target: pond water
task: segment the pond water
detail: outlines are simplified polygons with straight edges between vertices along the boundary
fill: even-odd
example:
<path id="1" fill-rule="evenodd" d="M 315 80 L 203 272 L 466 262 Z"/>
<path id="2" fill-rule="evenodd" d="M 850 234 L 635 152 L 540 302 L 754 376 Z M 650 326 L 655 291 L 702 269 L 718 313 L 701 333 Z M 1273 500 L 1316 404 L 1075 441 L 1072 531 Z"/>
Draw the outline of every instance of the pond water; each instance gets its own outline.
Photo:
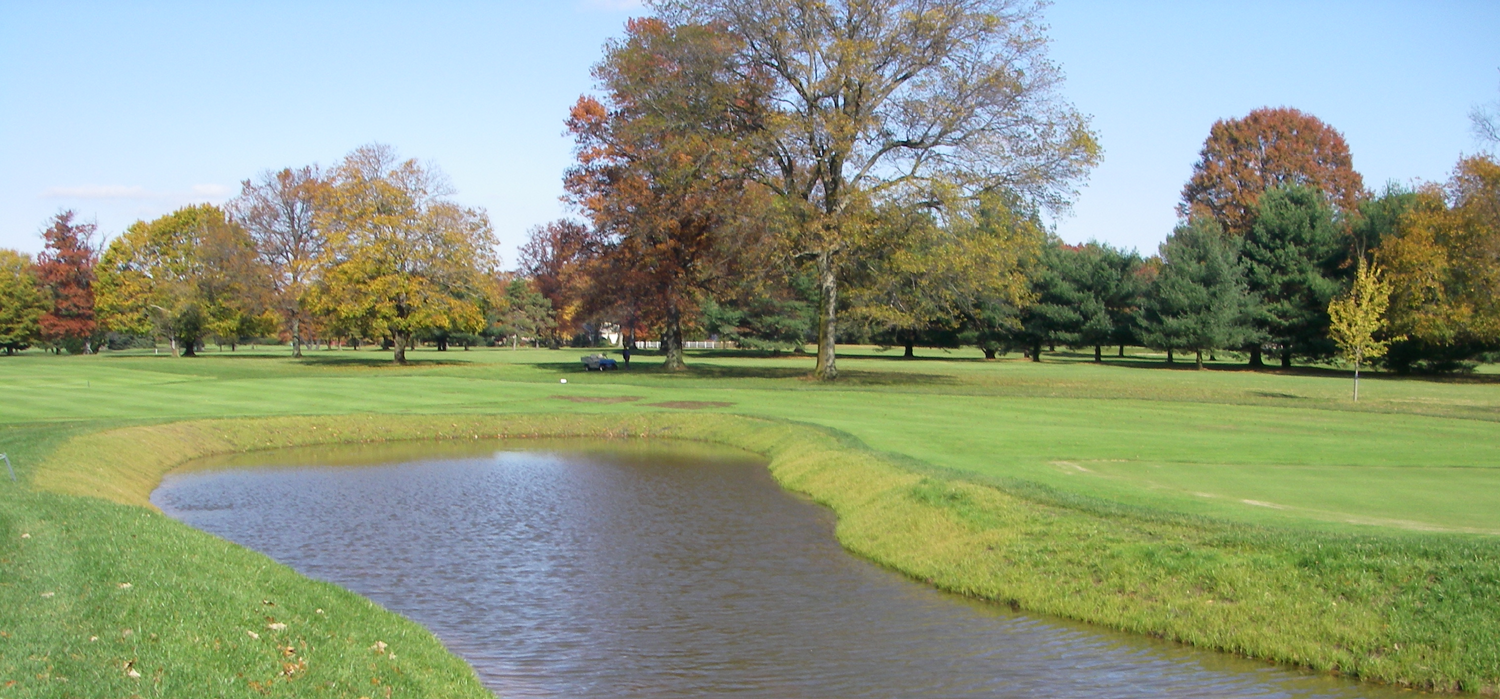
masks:
<path id="1" fill-rule="evenodd" d="M 485 685 L 505 697 L 668 697 L 706 695 L 761 697 L 1394 697 L 1411 695 L 1008 610 L 940 592 L 845 553 L 834 540 L 831 513 L 781 490 L 753 457 L 687 444 L 497 443 L 413 444 L 268 451 L 198 465 L 166 477 L 152 501 L 180 521 L 267 554 L 307 575 L 339 584 L 425 625 L 475 668 Z"/>

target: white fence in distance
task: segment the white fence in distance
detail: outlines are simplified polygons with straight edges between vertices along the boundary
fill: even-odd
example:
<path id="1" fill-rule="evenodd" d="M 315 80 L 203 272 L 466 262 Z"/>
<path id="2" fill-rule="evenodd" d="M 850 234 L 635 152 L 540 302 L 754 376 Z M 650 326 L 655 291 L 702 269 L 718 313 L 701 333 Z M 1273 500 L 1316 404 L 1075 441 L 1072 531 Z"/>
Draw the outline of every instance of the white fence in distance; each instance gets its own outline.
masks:
<path id="1" fill-rule="evenodd" d="M 684 349 L 732 349 L 737 348 L 737 344 L 729 341 L 684 341 L 683 344 Z M 661 341 L 641 341 L 639 340 L 634 343 L 638 349 L 659 350 L 661 345 Z"/>

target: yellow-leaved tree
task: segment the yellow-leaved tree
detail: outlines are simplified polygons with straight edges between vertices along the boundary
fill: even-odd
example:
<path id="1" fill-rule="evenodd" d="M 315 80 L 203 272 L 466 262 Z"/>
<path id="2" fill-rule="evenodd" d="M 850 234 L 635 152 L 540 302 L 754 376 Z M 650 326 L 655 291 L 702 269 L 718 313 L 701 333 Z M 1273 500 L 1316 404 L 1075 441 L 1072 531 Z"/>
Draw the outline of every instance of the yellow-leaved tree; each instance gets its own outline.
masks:
<path id="1" fill-rule="evenodd" d="M 1354 365 L 1353 401 L 1357 401 L 1359 396 L 1359 379 L 1361 366 L 1367 361 L 1384 355 L 1391 341 L 1404 339 L 1404 336 L 1384 340 L 1376 339 L 1375 335 L 1384 329 L 1386 311 L 1390 303 L 1391 285 L 1380 278 L 1381 272 L 1378 266 L 1369 265 L 1361 257 L 1353 284 L 1347 293 L 1334 299 L 1328 307 L 1331 322 L 1329 334 L 1339 347 L 1342 358 Z"/>
<path id="2" fill-rule="evenodd" d="M 403 364 L 418 332 L 444 330 L 453 333 L 477 333 L 485 327 L 489 280 L 497 264 L 494 236 L 485 212 L 462 207 L 444 198 L 452 192 L 441 173 L 410 159 L 401 161 L 389 146 L 368 145 L 351 152 L 333 172 L 326 202 L 320 208 L 325 236 L 322 278 L 312 294 L 312 306 L 335 326 L 359 330 L 368 336 L 388 338 L 394 345 L 394 362 Z"/>
<path id="3" fill-rule="evenodd" d="M 1412 208 L 1401 215 L 1395 231 L 1380 243 L 1377 256 L 1387 268 L 1392 289 L 1389 317 L 1394 331 L 1408 334 L 1416 348 L 1430 357 L 1452 360 L 1465 359 L 1500 343 L 1500 162 L 1489 156 L 1473 156 L 1460 160 L 1447 186 L 1428 185 L 1417 192 Z M 1411 357 L 1393 355 L 1392 362 L 1400 370 L 1410 365 Z"/>
<path id="4" fill-rule="evenodd" d="M 175 352 L 192 357 L 205 335 L 233 345 L 243 338 L 264 334 L 274 328 L 274 318 L 266 314 L 266 273 L 257 259 L 251 237 L 217 207 L 205 204 L 185 207 L 149 222 L 138 221 L 110 243 L 96 268 L 96 309 L 106 327 L 119 333 L 167 336 Z"/>

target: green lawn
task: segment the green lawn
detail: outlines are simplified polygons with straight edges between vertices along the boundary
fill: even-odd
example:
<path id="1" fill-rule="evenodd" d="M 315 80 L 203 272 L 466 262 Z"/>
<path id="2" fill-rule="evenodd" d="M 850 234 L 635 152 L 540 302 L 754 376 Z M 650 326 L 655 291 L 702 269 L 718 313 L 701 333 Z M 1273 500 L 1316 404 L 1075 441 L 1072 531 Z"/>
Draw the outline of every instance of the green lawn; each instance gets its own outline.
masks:
<path id="1" fill-rule="evenodd" d="M 1205 372 L 1166 367 L 1157 357 L 1110 358 L 1102 367 L 1068 354 L 1040 364 L 1017 360 L 980 361 L 976 352 L 936 352 L 911 362 L 868 348 L 856 348 L 839 362 L 845 378 L 832 387 L 807 381 L 810 358 L 743 357 L 729 351 L 691 356 L 691 370 L 675 376 L 656 371 L 657 358 L 639 356 L 628 373 L 583 373 L 576 350 L 419 351 L 411 368 L 389 367 L 377 351 L 314 351 L 297 363 L 278 348 L 268 352 L 207 353 L 198 359 L 145 356 L 56 357 L 31 354 L 0 360 L 0 384 L 9 391 L 0 405 L 0 423 L 10 426 L 59 421 L 171 420 L 210 417 L 297 414 L 671 410 L 645 405 L 665 401 L 731 402 L 715 410 L 796 420 L 843 430 L 873 447 L 981 478 L 1016 478 L 1135 504 L 1259 523 L 1292 522 L 1319 526 L 1500 533 L 1500 384 L 1488 375 L 1446 380 L 1375 378 L 1366 380 L 1360 404 L 1349 402 L 1349 378 L 1330 371 L 1248 372 L 1222 365 Z M 639 396 L 635 403 L 573 403 L 557 396 Z"/>
<path id="2" fill-rule="evenodd" d="M 1359 405 L 1349 402 L 1349 375 L 1325 368 L 1254 372 L 1218 362 L 1202 373 L 1138 351 L 1094 366 L 1086 355 L 1054 354 L 1041 363 L 932 350 L 913 361 L 871 348 L 846 348 L 835 385 L 810 381 L 811 357 L 690 351 L 688 372 L 665 373 L 654 356 L 638 356 L 628 372 L 585 373 L 576 350 L 415 351 L 409 367 L 397 368 L 379 351 L 313 351 L 299 362 L 274 348 L 180 359 L 140 352 L 81 357 L 28 354 L 0 359 L 0 452 L 10 453 L 22 483 L 0 485 L 0 696 L 74 696 L 81 685 L 167 697 L 212 679 L 236 696 L 379 696 L 386 687 L 410 696 L 482 696 L 470 672 L 410 622 L 143 509 L 43 491 L 95 495 L 138 506 L 164 469 L 190 454 L 337 441 L 459 436 L 514 429 L 545 435 L 664 431 L 767 453 L 777 478 L 840 512 L 839 538 L 851 549 L 946 589 L 1213 648 L 1422 687 L 1500 691 L 1500 497 L 1500 377 L 1490 373 L 1441 380 L 1376 377 L 1363 383 Z M 246 634 L 272 618 L 292 620 L 296 638 Z M 398 638 L 401 662 L 371 647 Z M 279 417 L 291 419 L 198 423 L 206 418 Z M 111 428 L 178 423 L 111 436 Z"/>

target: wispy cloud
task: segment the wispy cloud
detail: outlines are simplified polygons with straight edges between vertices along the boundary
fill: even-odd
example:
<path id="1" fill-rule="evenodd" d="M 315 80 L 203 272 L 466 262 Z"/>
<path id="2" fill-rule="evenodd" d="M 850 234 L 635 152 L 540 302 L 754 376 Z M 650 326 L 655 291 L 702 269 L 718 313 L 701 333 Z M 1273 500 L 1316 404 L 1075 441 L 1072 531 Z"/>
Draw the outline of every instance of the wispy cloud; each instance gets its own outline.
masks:
<path id="1" fill-rule="evenodd" d="M 79 199 L 146 199 L 155 198 L 159 195 L 148 192 L 144 187 L 136 186 L 110 185 L 90 185 L 77 187 L 55 187 L 48 189 L 42 193 L 42 198 Z"/>
<path id="2" fill-rule="evenodd" d="M 111 185 L 90 185 L 71 187 L 52 187 L 42 192 L 41 197 L 45 199 L 102 200 L 152 200 L 221 199 L 226 197 L 232 192 L 228 186 L 217 184 L 195 184 L 185 191 L 153 191 L 141 186 Z"/>

